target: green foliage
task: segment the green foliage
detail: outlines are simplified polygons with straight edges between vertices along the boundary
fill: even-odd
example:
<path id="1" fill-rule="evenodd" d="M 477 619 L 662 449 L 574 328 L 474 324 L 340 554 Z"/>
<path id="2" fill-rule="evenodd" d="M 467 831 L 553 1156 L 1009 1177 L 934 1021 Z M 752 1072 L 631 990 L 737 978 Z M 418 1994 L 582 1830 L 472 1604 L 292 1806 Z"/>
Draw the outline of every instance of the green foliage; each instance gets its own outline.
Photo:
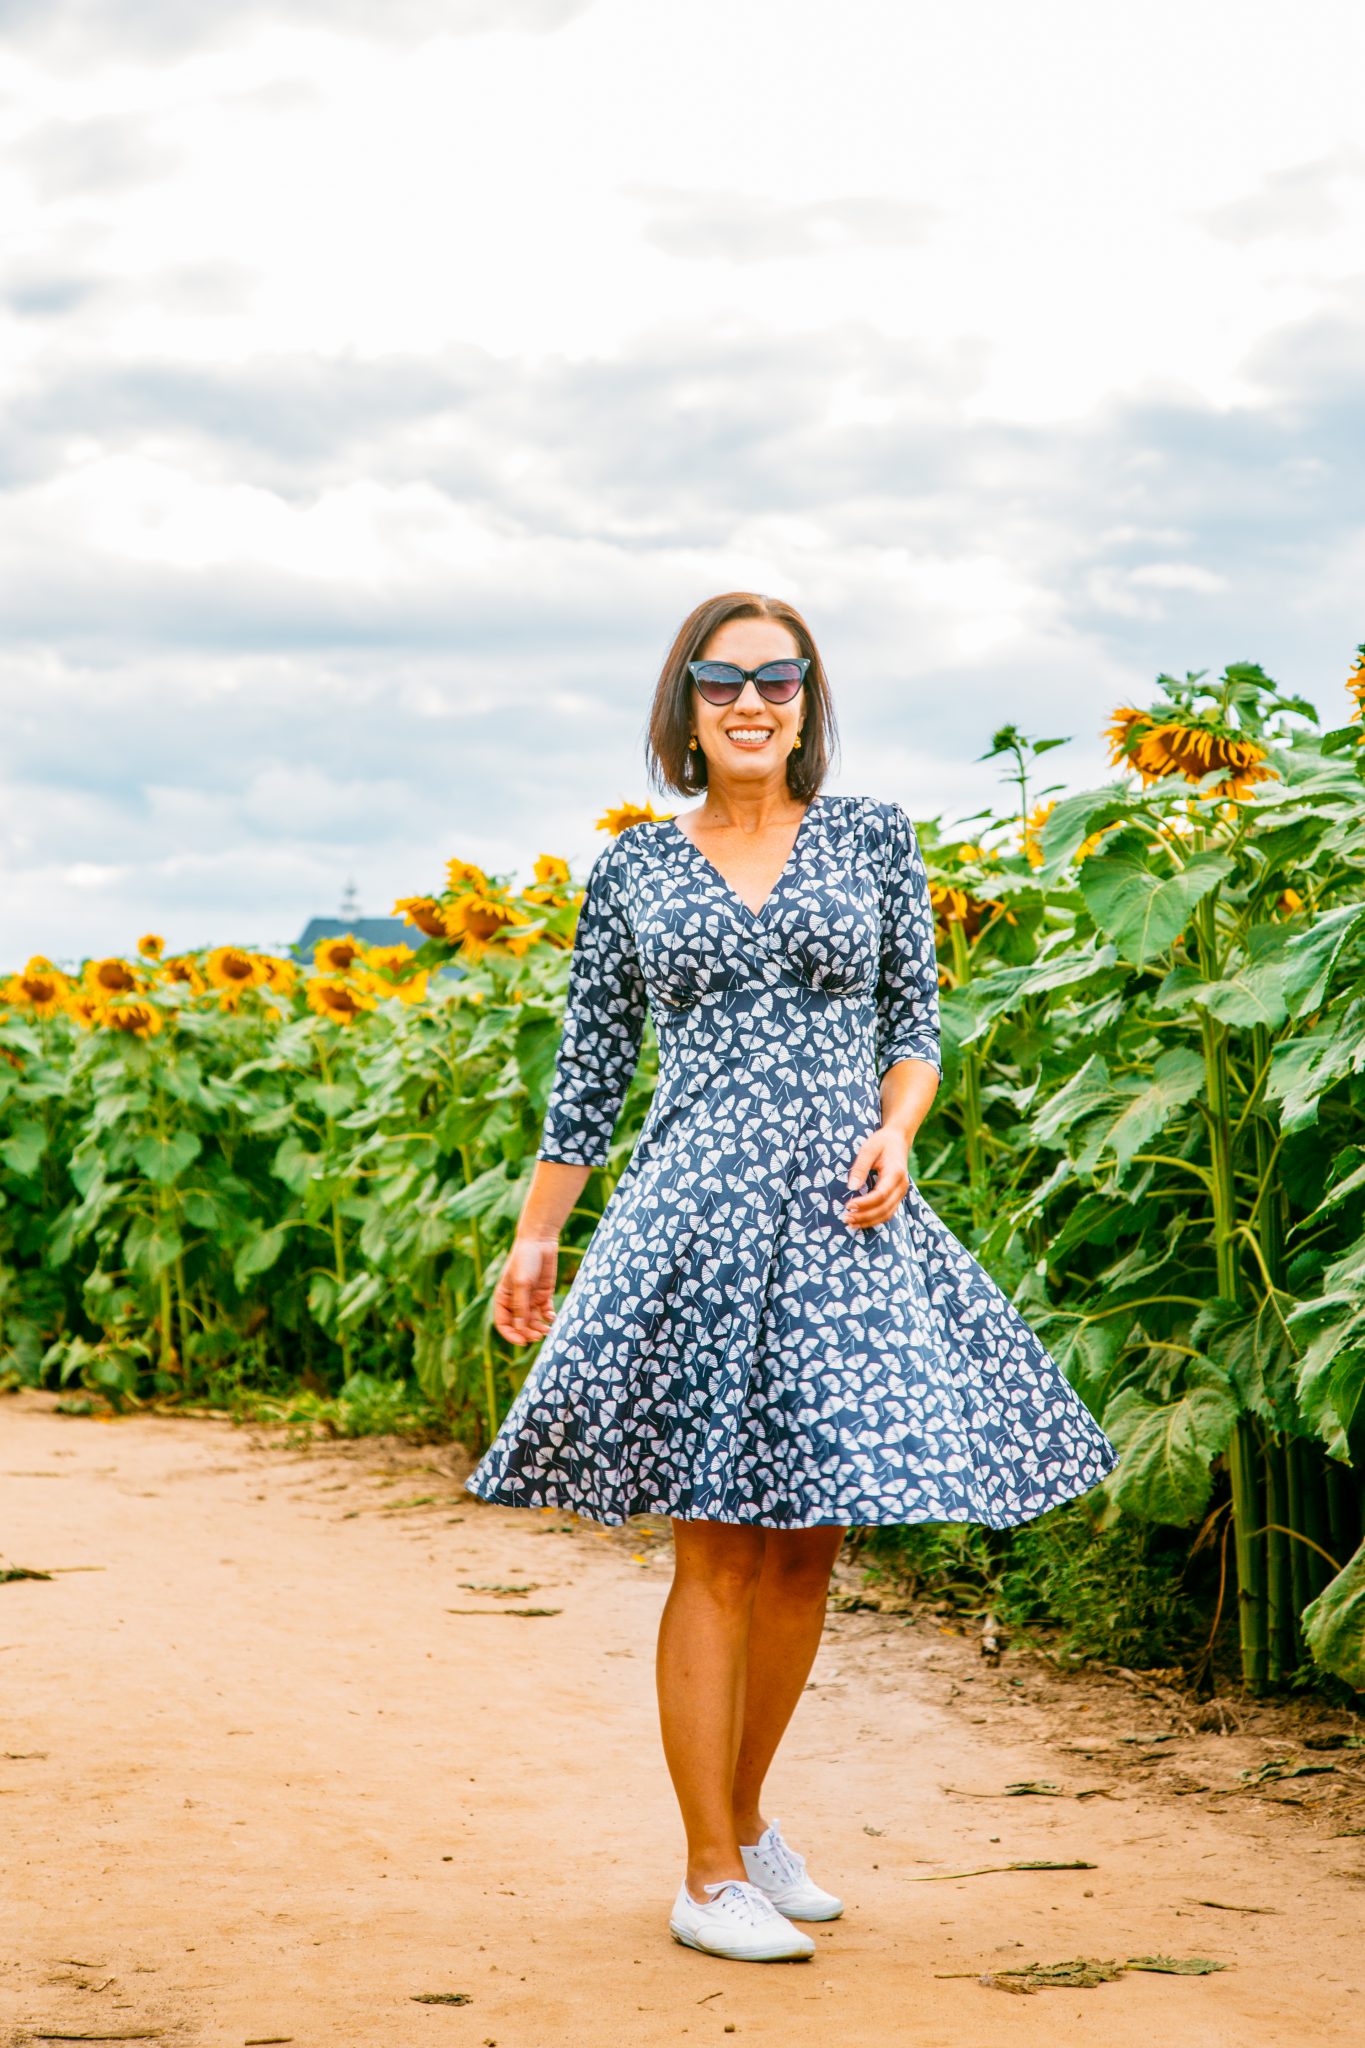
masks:
<path id="1" fill-rule="evenodd" d="M 1028 742 L 1010 728 L 992 750 L 1012 757 L 1021 799 L 1017 825 L 998 819 L 964 848 L 931 822 L 921 829 L 940 903 L 942 1002 L 959 1066 L 917 1144 L 917 1180 L 929 1199 L 1010 1290 L 1121 1449 L 1121 1462 L 1090 1504 L 1109 1530 L 1141 1523 L 1191 1533 L 1214 1507 L 1232 1503 L 1229 1614 L 1236 1618 L 1247 1684 L 1290 1683 L 1310 1649 L 1340 1678 L 1359 1669 L 1343 1645 L 1362 1616 L 1347 1604 L 1340 1630 L 1326 1627 L 1326 1582 L 1361 1541 L 1365 1421 L 1365 745 L 1318 737 L 1312 708 L 1247 663 L 1217 679 L 1161 677 L 1162 702 L 1117 720 L 1146 779 L 1064 796 L 1045 817 L 1027 813 Z M 1009 1537 L 1012 1556 L 1027 1557 L 1036 1538 L 1025 1528 Z M 1099 1541 L 1090 1568 L 1107 1571 Z"/>
<path id="2" fill-rule="evenodd" d="M 83 1032 L 70 1017 L 0 1012 L 0 1369 L 29 1384 L 79 1384 L 123 1407 L 150 1400 L 277 1401 L 293 1387 L 320 1404 L 343 1397 L 344 1415 L 380 1416 L 389 1397 L 372 1392 L 405 1380 L 418 1409 L 479 1447 L 524 1378 L 527 1356 L 496 1335 L 490 1299 L 525 1195 L 551 1078 L 569 953 L 544 944 L 523 954 L 496 953 L 421 1005 L 390 999 L 352 1025 L 258 1008 L 189 1015 L 149 1041 L 114 1031 Z M 612 1181 L 594 1174 L 565 1234 L 566 1285 Z M 656 1067 L 651 1039 L 626 1106 L 614 1157 L 624 1159 L 646 1110 Z"/>
<path id="3" fill-rule="evenodd" d="M 1164 1669 L 1197 1653 L 1206 1631 L 1206 1560 L 1189 1561 L 1189 1544 L 1170 1531 L 1127 1516 L 1107 1527 L 1098 1527 L 1088 1503 L 1076 1501 L 1007 1533 L 973 1525 L 935 1523 L 871 1530 L 855 1549 L 867 1567 L 971 1624 L 990 1614 L 1008 1631 L 1035 1640 L 1049 1654 L 1067 1663 L 1092 1662 Z"/>
<path id="4" fill-rule="evenodd" d="M 1238 1403 L 1226 1375 L 1205 1361 L 1196 1359 L 1182 1377 L 1182 1385 L 1166 1399 L 1154 1399 L 1144 1388 L 1126 1385 L 1104 1409 L 1103 1426 L 1121 1451 L 1120 1462 L 1107 1485 L 1117 1507 L 1152 1522 L 1187 1524 L 1204 1511 L 1212 1483 L 1212 1461 L 1226 1449 L 1237 1419 Z"/>
<path id="5" fill-rule="evenodd" d="M 1151 710 L 1115 714 L 1114 757 L 1140 773 L 1038 806 L 1037 763 L 1062 745 L 1003 726 L 990 745 L 1014 790 L 1005 810 L 971 820 L 973 840 L 919 821 L 938 920 L 945 1084 L 915 1148 L 917 1185 L 1008 1291 L 1121 1448 L 1121 1462 L 1075 1520 L 1057 1515 L 1013 1531 L 899 1532 L 901 1562 L 1016 1611 L 1063 1617 L 1082 1652 L 1142 1660 L 1142 1607 L 1155 1662 L 1189 1638 L 1189 1601 L 1235 1630 L 1249 1687 L 1295 1683 L 1309 1653 L 1342 1683 L 1360 1683 L 1362 1476 L 1365 1471 L 1365 746 L 1358 722 L 1319 733 L 1313 708 L 1246 663 L 1216 678 L 1161 676 Z M 488 1439 L 530 1365 L 491 1325 L 491 1297 L 529 1182 L 559 1036 L 574 912 L 567 897 L 526 951 L 490 948 L 476 970 L 421 1004 L 384 999 L 352 1025 L 284 1011 L 197 1012 L 155 1039 L 78 1030 L 68 1017 L 0 1008 L 0 1375 L 97 1390 L 109 1399 L 338 1400 L 356 1417 L 384 1415 L 394 1385 L 477 1447 Z M 657 1069 L 650 1029 L 606 1169 L 591 1175 L 563 1237 L 566 1286 L 645 1116 Z M 1220 1606 L 1202 1535 L 1221 1516 L 1228 1581 Z"/>
<path id="6" fill-rule="evenodd" d="M 1365 1692 L 1365 1543 L 1351 1560 L 1306 1609 L 1302 1619 L 1308 1645 L 1319 1663 Z"/>

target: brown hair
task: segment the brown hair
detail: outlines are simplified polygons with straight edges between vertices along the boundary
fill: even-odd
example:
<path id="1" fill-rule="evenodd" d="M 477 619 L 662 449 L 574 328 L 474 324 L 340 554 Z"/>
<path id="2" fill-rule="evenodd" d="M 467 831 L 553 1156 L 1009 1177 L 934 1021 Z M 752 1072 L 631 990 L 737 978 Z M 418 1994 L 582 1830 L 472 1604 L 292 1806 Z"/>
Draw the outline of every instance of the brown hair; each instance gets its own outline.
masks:
<path id="1" fill-rule="evenodd" d="M 667 655 L 655 691 L 646 740 L 646 761 L 650 780 L 657 786 L 690 794 L 707 788 L 707 760 L 701 749 L 690 750 L 692 681 L 687 662 L 700 658 L 715 631 L 734 618 L 769 618 L 789 628 L 802 654 L 811 658 L 805 681 L 806 714 L 801 731 L 802 745 L 787 755 L 787 783 L 792 794 L 809 800 L 817 793 L 828 771 L 831 749 L 837 740 L 832 702 L 826 673 L 809 627 L 799 612 L 787 602 L 752 592 L 732 591 L 704 600 L 685 618 Z"/>

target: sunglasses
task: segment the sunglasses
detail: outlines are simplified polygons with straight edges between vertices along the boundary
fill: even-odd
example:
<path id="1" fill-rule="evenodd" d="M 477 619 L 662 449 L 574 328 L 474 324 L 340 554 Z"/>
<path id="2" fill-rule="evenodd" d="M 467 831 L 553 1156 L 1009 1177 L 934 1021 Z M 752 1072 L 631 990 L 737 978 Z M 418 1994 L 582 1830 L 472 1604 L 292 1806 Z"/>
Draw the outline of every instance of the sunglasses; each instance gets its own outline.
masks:
<path id="1" fill-rule="evenodd" d="M 716 661 L 693 661 L 686 664 L 699 693 L 707 703 L 722 706 L 735 702 L 747 681 L 752 680 L 761 696 L 770 703 L 789 703 L 800 691 L 811 663 L 808 657 L 770 661 L 753 670 L 746 670 L 735 664 Z"/>

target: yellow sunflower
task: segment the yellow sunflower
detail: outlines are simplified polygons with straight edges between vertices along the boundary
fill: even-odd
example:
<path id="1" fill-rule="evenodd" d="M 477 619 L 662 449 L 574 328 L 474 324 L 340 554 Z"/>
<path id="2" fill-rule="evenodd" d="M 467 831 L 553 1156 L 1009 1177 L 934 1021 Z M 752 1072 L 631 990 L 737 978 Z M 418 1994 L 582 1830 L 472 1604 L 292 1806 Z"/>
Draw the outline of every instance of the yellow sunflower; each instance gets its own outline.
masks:
<path id="1" fill-rule="evenodd" d="M 1087 836 L 1076 850 L 1074 860 L 1077 866 L 1098 849 L 1107 835 L 1116 828 L 1112 823 Z"/>
<path id="2" fill-rule="evenodd" d="M 429 896 L 417 896 L 395 900 L 392 914 L 402 916 L 428 937 L 443 938 L 447 936 L 442 906 L 436 899 Z"/>
<path id="3" fill-rule="evenodd" d="M 72 984 L 70 978 L 55 968 L 42 956 L 33 956 L 22 972 L 9 977 L 4 986 L 4 997 L 11 1004 L 28 1010 L 40 1017 L 51 1017 L 63 1008 Z"/>
<path id="4" fill-rule="evenodd" d="M 456 893 L 464 891 L 486 894 L 490 886 L 488 875 L 477 865 L 453 857 L 447 864 L 447 889 Z"/>
<path id="5" fill-rule="evenodd" d="M 674 815 L 667 813 L 656 813 L 650 803 L 640 806 L 624 800 L 620 806 L 607 809 L 596 822 L 595 830 L 608 830 L 616 837 L 626 828 L 644 821 L 660 821 Z"/>
<path id="6" fill-rule="evenodd" d="M 1224 779 L 1211 786 L 1210 794 L 1243 798 L 1257 782 L 1275 778 L 1276 772 L 1266 761 L 1265 751 L 1255 742 L 1198 719 L 1156 721 L 1150 713 L 1123 706 L 1114 712 L 1104 735 L 1109 743 L 1111 763 L 1136 769 L 1145 786 L 1178 774 L 1193 784 L 1215 770 L 1225 770 Z"/>
<path id="7" fill-rule="evenodd" d="M 137 949 L 140 954 L 156 960 L 161 958 L 165 945 L 164 936 L 148 933 L 137 940 Z"/>
<path id="8" fill-rule="evenodd" d="M 567 885 L 570 880 L 570 869 L 568 863 L 560 857 L 541 853 L 535 860 L 534 871 L 537 884 L 549 887 Z"/>
<path id="9" fill-rule="evenodd" d="M 371 968 L 388 975 L 396 975 L 406 970 L 415 958 L 414 950 L 405 944 L 400 943 L 389 947 L 374 946 L 367 949 L 367 963 Z"/>
<path id="10" fill-rule="evenodd" d="M 308 1005 L 317 1014 L 349 1027 L 364 1012 L 373 1010 L 376 1006 L 376 997 L 361 981 L 317 976 L 308 979 L 306 990 Z"/>
<path id="11" fill-rule="evenodd" d="M 192 996 L 200 996 L 205 992 L 207 984 L 195 961 L 189 955 L 169 956 L 160 962 L 157 979 L 165 986 L 184 985 Z"/>
<path id="12" fill-rule="evenodd" d="M 354 934 L 348 934 L 322 939 L 315 945 L 314 966 L 316 971 L 325 976 L 334 976 L 349 973 L 358 965 L 363 966 L 366 948 Z"/>
<path id="13" fill-rule="evenodd" d="M 996 899 L 980 899 L 958 886 L 930 882 L 930 899 L 936 922 L 944 932 L 953 924 L 961 924 L 968 940 L 974 938 L 988 918 L 999 911 L 1000 905 Z"/>
<path id="14" fill-rule="evenodd" d="M 217 991 L 221 1008 L 235 1012 L 247 989 L 258 984 L 263 978 L 257 957 L 244 949 L 228 946 L 214 948 L 208 955 L 204 964 L 204 973 L 209 984 Z"/>
<path id="15" fill-rule="evenodd" d="M 144 987 L 144 976 L 139 970 L 117 956 L 86 962 L 84 970 L 84 982 L 91 993 L 101 1000 L 134 995 Z"/>
<path id="16" fill-rule="evenodd" d="M 104 1028 L 145 1039 L 159 1032 L 162 1027 L 162 1017 L 153 1004 L 145 999 L 126 997 L 115 997 L 99 1005 L 98 1021 Z"/>
<path id="17" fill-rule="evenodd" d="M 523 956 L 539 943 L 544 935 L 543 925 L 531 924 L 523 928 L 506 930 L 498 942 L 503 950 L 516 957 Z"/>
<path id="18" fill-rule="evenodd" d="M 261 984 L 282 995 L 289 995 L 294 989 L 297 981 L 299 970 L 296 964 L 280 957 L 267 954 L 255 954 L 254 958 L 260 971 Z"/>
<path id="19" fill-rule="evenodd" d="M 462 954 L 471 960 L 479 958 L 490 946 L 501 943 L 514 927 L 525 925 L 531 921 L 506 899 L 470 892 L 444 910 L 445 935 L 460 946 Z"/>
<path id="20" fill-rule="evenodd" d="M 411 968 L 415 955 L 412 948 L 402 944 L 389 947 L 370 947 L 367 957 L 370 971 L 366 981 L 379 996 L 395 996 L 406 1003 L 414 1003 L 426 997 L 429 977 L 428 970 Z"/>
<path id="21" fill-rule="evenodd" d="M 1042 827 L 1055 808 L 1055 799 L 1038 805 L 1030 812 L 1022 830 L 1022 847 L 1029 865 L 1036 868 L 1042 865 L 1044 859 L 1041 840 Z"/>
<path id="22" fill-rule="evenodd" d="M 1357 650 L 1356 664 L 1349 677 L 1346 686 L 1348 691 L 1355 699 L 1355 708 L 1350 715 L 1352 721 L 1365 719 L 1365 642 Z M 1365 744 L 1365 734 L 1361 741 Z"/>
<path id="23" fill-rule="evenodd" d="M 83 1029 L 90 1030 L 101 1022 L 104 1005 L 98 998 L 83 990 L 73 988 L 68 993 L 63 1006 L 67 1015 Z"/>
<path id="24" fill-rule="evenodd" d="M 415 1004 L 427 998 L 429 977 L 428 970 L 420 969 L 401 980 L 394 980 L 378 975 L 373 976 L 371 984 L 377 996 L 386 998 L 394 997 L 407 1004 Z"/>

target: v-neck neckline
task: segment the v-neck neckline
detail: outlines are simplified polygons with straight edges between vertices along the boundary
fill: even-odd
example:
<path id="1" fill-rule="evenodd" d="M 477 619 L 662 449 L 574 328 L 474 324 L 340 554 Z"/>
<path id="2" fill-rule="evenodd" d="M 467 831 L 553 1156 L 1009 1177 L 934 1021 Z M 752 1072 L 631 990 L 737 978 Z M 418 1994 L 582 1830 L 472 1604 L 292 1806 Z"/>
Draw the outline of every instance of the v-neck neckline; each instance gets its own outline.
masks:
<path id="1" fill-rule="evenodd" d="M 761 924 L 794 867 L 809 820 L 822 799 L 818 793 L 808 801 L 784 865 L 759 909 L 755 911 L 743 899 L 710 858 L 682 829 L 675 816 L 668 820 L 676 834 L 709 871 L 724 892 L 755 926 Z"/>

